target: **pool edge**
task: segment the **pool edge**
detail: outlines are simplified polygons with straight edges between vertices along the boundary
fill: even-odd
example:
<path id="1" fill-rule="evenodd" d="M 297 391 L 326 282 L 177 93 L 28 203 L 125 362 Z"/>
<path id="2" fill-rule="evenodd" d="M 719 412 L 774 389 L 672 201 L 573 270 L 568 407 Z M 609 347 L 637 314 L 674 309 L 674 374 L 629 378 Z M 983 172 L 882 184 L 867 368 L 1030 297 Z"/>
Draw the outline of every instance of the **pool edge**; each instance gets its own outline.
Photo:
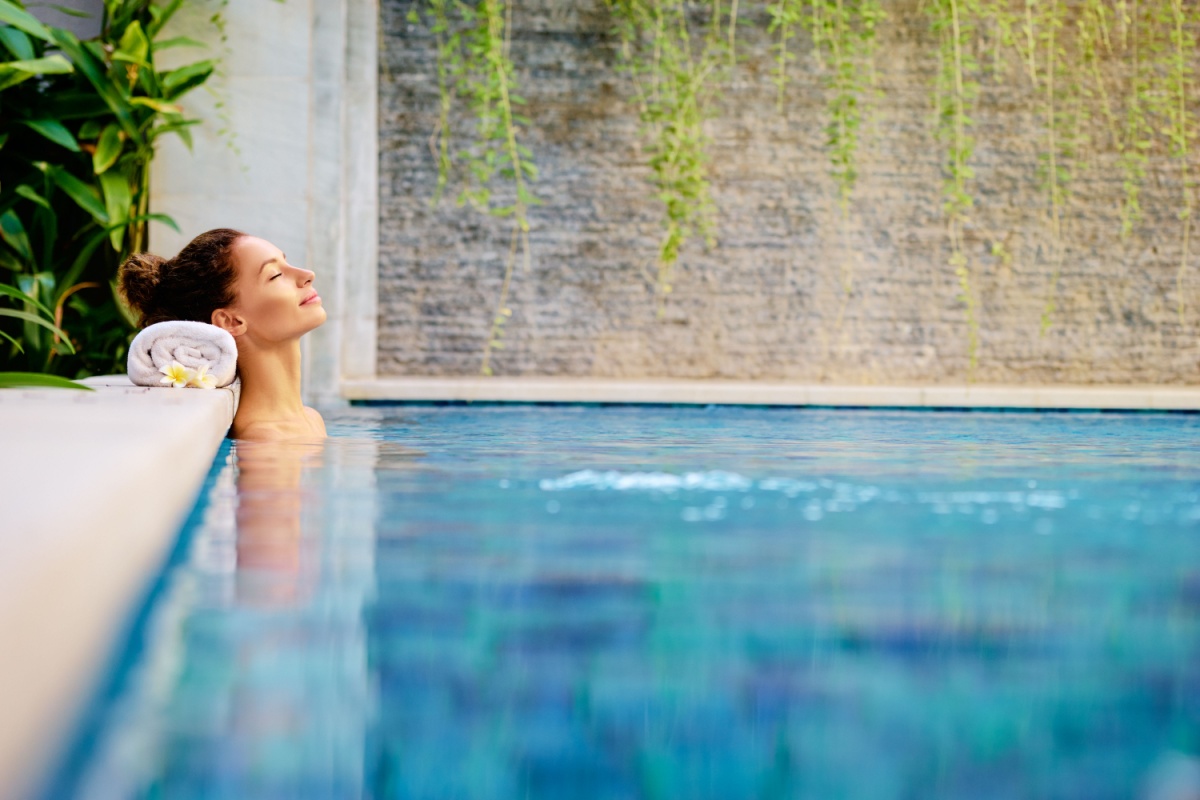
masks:
<path id="1" fill-rule="evenodd" d="M 76 723 L 131 611 L 167 555 L 230 426 L 237 400 L 235 390 L 200 391 L 134 387 L 125 376 L 107 376 L 86 381 L 97 390 L 92 393 L 45 389 L 7 390 L 0 394 L 0 424 L 13 433 L 0 446 L 0 461 L 10 464 L 0 487 L 6 521 L 0 542 L 5 562 L 0 585 L 0 695 L 7 716 L 0 730 L 0 797 L 29 797 L 68 741 Z"/>
<path id="2" fill-rule="evenodd" d="M 1200 386 L 1158 386 L 1012 385 L 1000 384 L 856 386 L 767 382 L 697 380 L 626 380 L 579 378 L 447 378 L 413 377 L 341 381 L 341 395 L 349 401 L 403 402 L 576 403 L 613 404 L 805 406 L 875 408 L 1095 410 L 1150 411 L 1200 411 Z"/>

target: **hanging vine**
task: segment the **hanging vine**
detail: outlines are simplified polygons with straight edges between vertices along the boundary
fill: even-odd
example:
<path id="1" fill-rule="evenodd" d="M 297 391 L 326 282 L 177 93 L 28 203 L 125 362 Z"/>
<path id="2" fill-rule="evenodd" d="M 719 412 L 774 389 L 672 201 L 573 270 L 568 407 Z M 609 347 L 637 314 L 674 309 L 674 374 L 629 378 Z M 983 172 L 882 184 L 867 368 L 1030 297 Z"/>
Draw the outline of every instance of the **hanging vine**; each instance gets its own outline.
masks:
<path id="1" fill-rule="evenodd" d="M 1175 279 L 1176 312 L 1182 326 L 1186 312 L 1185 279 L 1193 258 L 1192 223 L 1196 205 L 1195 120 L 1197 33 L 1200 28 L 1200 5 L 1187 0 L 922 0 L 938 43 L 934 101 L 937 139 L 943 151 L 941 194 L 950 257 L 967 323 L 968 378 L 978 368 L 980 344 L 978 270 L 967 244 L 972 230 L 984 232 L 1001 264 L 1012 260 L 1008 239 L 991 233 L 975 207 L 975 123 L 981 91 L 979 55 L 986 55 L 997 82 L 1016 78 L 1037 114 L 1028 138 L 1037 146 L 1037 167 L 1030 175 L 1042 193 L 1045 224 L 1040 256 L 1047 276 L 1039 329 L 1044 333 L 1053 322 L 1073 226 L 1079 178 L 1107 167 L 1120 173 L 1120 236 L 1129 238 L 1143 221 L 1143 189 L 1152 170 L 1167 166 L 1178 176 L 1177 215 L 1181 224 Z M 654 194 L 663 211 L 653 282 L 660 316 L 672 289 L 672 273 L 689 242 L 716 243 L 706 124 L 720 99 L 724 80 L 737 65 L 738 0 L 607 0 L 619 46 L 619 65 L 630 78 Z M 423 0 L 437 41 L 438 125 L 430 144 L 438 168 L 437 197 L 461 174 L 458 202 L 512 220 L 509 255 L 481 367 L 489 373 L 491 352 L 501 345 L 517 254 L 529 265 L 528 209 L 537 202 L 527 185 L 537 176 L 530 153 L 521 143 L 525 121 L 509 55 L 512 0 Z M 803 29 L 812 37 L 811 51 L 826 99 L 825 146 L 837 201 L 845 259 L 842 284 L 847 297 L 852 293 L 848 229 L 852 198 L 859 179 L 863 128 L 873 92 L 877 26 L 885 16 L 881 0 L 766 0 L 776 107 L 784 113 Z M 456 149 L 450 130 L 456 106 L 464 106 L 475 127 L 470 142 Z"/>
<path id="2" fill-rule="evenodd" d="M 666 296 L 672 291 L 671 275 L 682 248 L 695 237 L 701 237 L 709 247 L 715 245 L 714 224 L 715 207 L 711 197 L 707 148 L 709 140 L 702 127 L 718 96 L 722 65 L 732 56 L 732 49 L 721 35 L 724 19 L 719 0 L 713 0 L 705 36 L 694 36 L 689 26 L 685 0 L 610 0 L 609 7 L 617 23 L 621 65 L 631 78 L 656 195 L 663 205 L 663 232 L 658 251 L 656 280 L 659 314 L 664 314 Z M 728 36 L 733 40 L 737 6 L 732 6 L 728 18 Z"/>
<path id="3" fill-rule="evenodd" d="M 1047 205 L 1050 222 L 1050 240 L 1049 245 L 1051 268 L 1039 329 L 1044 334 L 1049 328 L 1057 306 L 1056 299 L 1062 265 L 1066 250 L 1064 213 L 1069 193 L 1070 170 L 1068 164 L 1071 149 L 1063 129 L 1069 125 L 1069 112 L 1064 109 L 1063 64 L 1067 58 L 1061 39 L 1061 31 L 1064 25 L 1062 0 L 1044 0 L 1037 19 L 1037 38 L 1042 54 L 1040 74 L 1035 65 L 1033 76 L 1043 102 L 1042 113 L 1046 135 L 1045 146 L 1039 158 L 1042 183 L 1047 193 Z"/>
<path id="4" fill-rule="evenodd" d="M 767 10 L 771 20 L 768 27 L 768 34 L 776 35 L 778 39 L 772 46 L 775 56 L 775 65 L 773 81 L 777 88 L 777 111 L 784 113 L 786 89 L 788 81 L 788 64 L 796 60 L 796 56 L 791 51 L 791 41 L 795 34 L 796 27 L 804 21 L 805 0 L 776 0 L 769 5 Z M 814 0 L 813 5 L 814 13 L 819 0 Z M 819 53 L 819 48 L 814 43 L 814 52 Z"/>
<path id="5" fill-rule="evenodd" d="M 979 336 L 978 304 L 975 296 L 969 259 L 964 246 L 963 230 L 975 202 L 967 184 L 976 177 L 970 161 L 974 153 L 975 141 L 969 130 L 972 124 L 971 115 L 980 90 L 979 82 L 972 77 L 978 66 L 970 48 L 979 10 L 971 0 L 936 0 L 930 7 L 933 28 L 939 39 L 939 68 L 936 81 L 937 137 L 946 149 L 942 192 L 950 249 L 949 263 L 958 279 L 961 301 L 965 308 L 968 333 L 968 377 L 972 377 L 978 362 Z"/>
<path id="6" fill-rule="evenodd" d="M 523 127 L 530 121 L 516 111 L 526 101 L 519 95 L 513 65 L 509 57 L 512 5 L 501 0 L 480 0 L 476 6 L 457 0 L 428 0 L 437 50 L 437 73 L 439 89 L 439 121 L 432 144 L 438 169 L 435 203 L 448 185 L 457 167 L 462 166 L 463 185 L 456 201 L 493 216 L 511 220 L 510 241 L 502 283 L 482 356 L 481 373 L 492 375 L 492 351 L 503 347 L 503 327 L 512 314 L 508 302 L 518 251 L 527 272 L 531 269 L 528 214 L 530 207 L 540 202 L 528 186 L 538 176 L 530 150 L 520 142 Z M 461 98 L 474 125 L 474 139 L 458 152 L 452 150 L 450 127 L 454 102 Z M 420 20 L 415 9 L 408 18 L 414 23 Z"/>
<path id="7" fill-rule="evenodd" d="M 1193 96 L 1191 55 L 1196 51 L 1195 26 L 1200 15 L 1194 2 L 1185 4 L 1184 0 L 1170 0 L 1169 67 L 1165 74 L 1168 99 L 1164 131 L 1170 146 L 1170 155 L 1177 161 L 1180 172 L 1180 186 L 1181 198 L 1178 216 L 1182 223 L 1181 254 L 1176 276 L 1177 316 L 1181 327 L 1185 325 L 1185 299 L 1183 281 L 1189 258 L 1195 180 L 1189 168 L 1191 153 L 1191 140 L 1195 138 L 1196 130 L 1188 106 L 1188 99 Z"/>

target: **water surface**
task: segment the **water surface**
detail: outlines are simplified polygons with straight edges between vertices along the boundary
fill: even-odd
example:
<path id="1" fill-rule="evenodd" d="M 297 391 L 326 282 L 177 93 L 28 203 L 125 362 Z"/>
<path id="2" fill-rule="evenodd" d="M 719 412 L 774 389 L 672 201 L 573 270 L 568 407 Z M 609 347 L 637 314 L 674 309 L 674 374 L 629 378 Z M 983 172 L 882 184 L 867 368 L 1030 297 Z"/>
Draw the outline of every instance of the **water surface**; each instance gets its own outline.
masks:
<path id="1" fill-rule="evenodd" d="M 1200 735 L 1200 417 L 1186 415 L 534 406 L 358 407 L 326 415 L 332 437 L 324 446 L 234 445 L 223 450 L 178 548 L 51 793 L 85 797 L 664 798 L 1124 798 L 1188 786 Z"/>

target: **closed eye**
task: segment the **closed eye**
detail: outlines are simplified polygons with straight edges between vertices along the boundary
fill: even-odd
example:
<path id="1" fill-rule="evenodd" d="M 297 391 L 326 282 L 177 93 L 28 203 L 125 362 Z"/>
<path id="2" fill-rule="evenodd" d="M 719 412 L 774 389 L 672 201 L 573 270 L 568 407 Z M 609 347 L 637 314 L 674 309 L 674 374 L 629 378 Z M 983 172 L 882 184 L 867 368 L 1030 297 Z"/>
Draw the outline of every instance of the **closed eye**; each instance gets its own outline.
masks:
<path id="1" fill-rule="evenodd" d="M 283 274 L 284 273 L 280 272 L 270 278 L 269 281 L 271 281 L 277 278 L 282 276 Z"/>

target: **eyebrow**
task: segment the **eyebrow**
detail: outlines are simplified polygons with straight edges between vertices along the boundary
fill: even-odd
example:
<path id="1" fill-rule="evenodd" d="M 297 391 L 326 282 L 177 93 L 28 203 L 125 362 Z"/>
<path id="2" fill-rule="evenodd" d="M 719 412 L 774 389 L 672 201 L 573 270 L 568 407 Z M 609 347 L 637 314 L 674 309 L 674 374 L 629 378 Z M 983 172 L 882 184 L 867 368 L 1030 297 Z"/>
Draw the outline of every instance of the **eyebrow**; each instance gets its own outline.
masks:
<path id="1" fill-rule="evenodd" d="M 260 267 L 259 274 L 261 274 L 262 270 L 267 266 L 273 263 L 277 263 L 280 259 L 278 257 L 274 257 L 264 262 Z M 286 261 L 286 254 L 282 254 L 282 258 Z"/>

